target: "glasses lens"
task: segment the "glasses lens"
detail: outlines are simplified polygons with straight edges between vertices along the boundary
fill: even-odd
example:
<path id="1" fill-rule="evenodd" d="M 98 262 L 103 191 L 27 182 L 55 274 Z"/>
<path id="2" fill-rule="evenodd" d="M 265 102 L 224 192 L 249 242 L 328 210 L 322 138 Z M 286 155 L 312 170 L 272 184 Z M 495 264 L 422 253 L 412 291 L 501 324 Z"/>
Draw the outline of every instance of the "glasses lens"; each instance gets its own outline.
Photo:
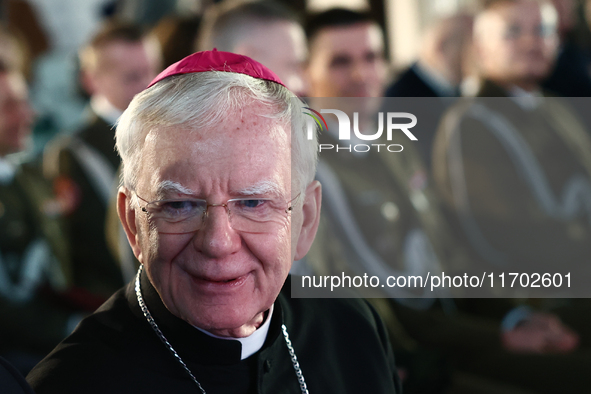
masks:
<path id="1" fill-rule="evenodd" d="M 283 200 L 271 199 L 238 199 L 228 201 L 228 206 L 231 224 L 234 229 L 240 231 L 258 233 L 271 232 L 279 227 L 288 225 L 287 204 Z"/>
<path id="2" fill-rule="evenodd" d="M 231 227 L 238 231 L 254 233 L 267 233 L 272 232 L 281 227 L 287 226 L 289 222 L 287 213 L 288 203 L 282 200 L 272 199 L 234 199 L 228 201 L 224 206 L 228 214 Z M 201 229 L 204 225 L 207 216 L 208 206 L 206 200 L 187 199 L 185 200 L 163 200 L 150 203 L 146 205 L 146 210 L 160 233 L 180 234 L 194 232 Z M 214 209 L 209 204 L 209 210 Z"/>
<path id="3" fill-rule="evenodd" d="M 189 199 L 185 200 L 163 200 L 150 203 L 145 207 L 152 217 L 159 231 L 163 233 L 184 233 L 196 231 L 201 227 L 205 210 L 206 210 L 207 204 L 205 200 Z"/>

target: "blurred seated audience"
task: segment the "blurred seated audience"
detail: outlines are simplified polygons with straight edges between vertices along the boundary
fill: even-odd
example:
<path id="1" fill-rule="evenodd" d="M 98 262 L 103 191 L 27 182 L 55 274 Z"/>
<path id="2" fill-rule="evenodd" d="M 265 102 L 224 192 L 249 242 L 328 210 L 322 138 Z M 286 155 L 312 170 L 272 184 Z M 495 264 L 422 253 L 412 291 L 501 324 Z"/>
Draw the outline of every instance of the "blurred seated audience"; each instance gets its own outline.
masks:
<path id="1" fill-rule="evenodd" d="M 472 28 L 472 16 L 465 14 L 457 14 L 438 20 L 427 28 L 422 39 L 418 60 L 400 74 L 396 80 L 386 91 L 386 97 L 453 97 L 460 96 L 459 87 L 464 75 L 465 49 L 471 40 Z"/>
<path id="2" fill-rule="evenodd" d="M 447 206 L 454 214 L 471 244 L 485 260 L 497 264 L 518 263 L 522 260 L 536 261 L 537 266 L 555 267 L 558 262 L 566 259 L 571 264 L 585 265 L 591 255 L 591 227 L 585 221 L 590 213 L 588 204 L 577 204 L 570 210 L 560 206 L 571 203 L 562 200 L 574 192 L 580 198 L 591 198 L 591 140 L 576 116 L 562 100 L 546 96 L 540 84 L 552 67 L 558 42 L 555 30 L 555 13 L 551 3 L 529 0 L 497 0 L 479 16 L 475 28 L 475 46 L 482 78 L 476 100 L 457 104 L 446 116 L 437 135 L 434 159 L 434 172 Z M 573 185 L 574 177 L 590 189 Z M 506 98 L 502 100 L 486 100 L 485 97 Z"/>
<path id="3" fill-rule="evenodd" d="M 136 94 L 146 87 L 159 70 L 160 54 L 157 41 L 143 32 L 138 26 L 114 20 L 106 23 L 103 27 L 80 52 L 81 78 L 82 84 L 91 96 L 86 126 L 72 134 L 58 137 L 47 146 L 44 153 L 44 172 L 57 185 L 61 185 L 60 192 L 65 200 L 69 201 L 66 218 L 67 232 L 71 245 L 72 272 L 74 284 L 88 292 L 89 299 L 94 299 L 97 307 L 125 283 L 116 258 L 107 249 L 105 224 L 107 207 L 114 195 L 118 181 L 115 176 L 121 161 L 114 148 L 114 124 Z"/>
<path id="4" fill-rule="evenodd" d="M 426 184 L 424 167 L 412 147 L 405 144 L 404 155 L 372 151 L 366 153 L 326 150 L 321 151 L 316 178 L 323 184 L 323 207 L 317 237 L 308 255 L 299 264 L 298 271 L 309 269 L 318 275 L 362 274 L 375 275 L 379 272 L 400 273 L 407 271 L 421 271 L 421 267 L 436 269 L 438 264 L 421 223 L 422 214 L 413 207 L 410 196 L 414 194 L 420 198 L 430 198 L 424 193 Z M 380 106 L 387 75 L 382 29 L 368 14 L 345 9 L 332 9 L 309 17 L 306 29 L 310 51 L 306 69 L 310 82 L 310 107 L 318 111 L 322 108 L 335 108 L 349 113 L 358 112 L 359 130 L 375 129 L 375 114 Z M 426 348 L 413 339 L 388 300 L 373 299 L 372 302 L 387 324 L 405 393 L 442 393 L 450 387 L 450 370 L 442 353 Z M 319 144 L 348 146 L 355 141 L 339 141 L 336 120 L 333 115 L 324 115 L 328 128 L 320 133 Z M 433 304 L 432 300 L 409 300 L 407 304 L 422 309 Z"/>
<path id="5" fill-rule="evenodd" d="M 554 392 L 564 389 L 563 384 L 555 379 L 554 371 L 559 370 L 572 381 L 573 391 L 580 390 L 589 383 L 583 366 L 591 357 L 587 352 L 575 352 L 580 337 L 554 315 L 520 306 L 522 300 L 500 299 L 453 299 L 450 292 L 442 291 L 431 296 L 436 298 L 412 298 L 403 290 L 386 290 L 382 295 L 390 299 L 371 299 L 387 322 L 396 355 L 397 365 L 402 372 L 404 387 L 407 393 L 436 392 L 504 393 L 509 392 Z M 304 263 L 319 275 L 363 274 L 372 275 L 423 275 L 429 272 L 446 272 L 473 267 L 482 258 L 459 239 L 454 226 L 450 224 L 415 144 L 402 135 L 403 154 L 371 151 L 365 153 L 329 150 L 321 151 L 317 177 L 323 185 L 323 207 L 318 235 Z M 347 112 L 359 112 L 360 130 L 375 130 L 375 111 L 382 106 L 370 103 L 368 96 L 378 97 L 384 86 L 385 70 L 382 51 L 383 43 L 378 25 L 348 10 L 332 10 L 312 17 L 307 30 L 310 50 L 307 73 L 310 77 L 311 109 L 338 108 Z M 325 115 L 328 129 L 320 134 L 320 144 L 346 145 L 355 141 L 339 141 L 333 115 Z M 346 100 L 324 99 L 324 97 L 360 97 Z"/>
<path id="6" fill-rule="evenodd" d="M 25 150 L 29 141 L 33 114 L 27 100 L 27 88 L 22 73 L 0 63 L 0 316 L 0 355 L 9 361 L 24 375 L 70 332 L 81 318 L 85 308 L 76 302 L 75 293 L 70 289 L 71 269 L 68 251 L 68 241 L 64 235 L 62 218 L 63 204 L 54 195 L 50 184 L 45 181 L 37 164 L 31 160 L 15 154 Z"/>

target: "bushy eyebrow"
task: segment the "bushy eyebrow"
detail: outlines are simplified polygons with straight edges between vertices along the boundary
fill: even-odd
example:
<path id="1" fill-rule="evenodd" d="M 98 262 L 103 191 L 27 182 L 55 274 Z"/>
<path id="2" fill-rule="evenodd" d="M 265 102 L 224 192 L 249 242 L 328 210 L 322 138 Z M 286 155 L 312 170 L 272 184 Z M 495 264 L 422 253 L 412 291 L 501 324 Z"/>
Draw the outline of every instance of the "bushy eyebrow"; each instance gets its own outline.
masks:
<path id="1" fill-rule="evenodd" d="M 169 180 L 165 180 L 160 182 L 157 186 L 156 191 L 156 195 L 160 198 L 171 192 L 182 194 L 191 195 L 197 194 L 192 190 L 184 186 L 177 182 Z"/>
<path id="2" fill-rule="evenodd" d="M 276 182 L 269 180 L 265 180 L 243 189 L 232 191 L 232 194 L 239 196 L 254 196 L 256 195 L 261 196 L 268 195 L 283 196 L 284 194 L 283 190 Z M 158 197 L 161 198 L 170 193 L 178 193 L 193 196 L 197 195 L 197 193 L 177 182 L 169 180 L 164 180 L 157 185 L 156 192 Z"/>
<path id="3" fill-rule="evenodd" d="M 248 196 L 261 195 L 259 196 L 268 195 L 272 195 L 281 196 L 284 194 L 282 189 L 275 181 L 266 180 L 257 183 L 244 189 L 238 190 L 234 192 L 237 195 Z"/>

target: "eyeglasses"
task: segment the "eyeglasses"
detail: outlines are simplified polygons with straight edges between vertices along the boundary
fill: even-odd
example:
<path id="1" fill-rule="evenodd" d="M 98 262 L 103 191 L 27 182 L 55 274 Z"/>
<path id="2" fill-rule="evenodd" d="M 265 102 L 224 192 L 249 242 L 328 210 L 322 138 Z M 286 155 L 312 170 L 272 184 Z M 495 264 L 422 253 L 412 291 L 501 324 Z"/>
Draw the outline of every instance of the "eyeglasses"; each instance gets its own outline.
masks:
<path id="1" fill-rule="evenodd" d="M 530 33 L 535 37 L 540 38 L 546 38 L 550 37 L 555 34 L 555 28 L 550 24 L 540 24 L 533 29 Z M 528 34 L 528 31 L 521 26 L 517 24 L 508 27 L 504 33 L 504 38 L 509 39 L 518 39 L 523 36 Z"/>
<path id="2" fill-rule="evenodd" d="M 291 200 L 287 202 L 281 199 L 261 198 L 240 198 L 228 200 L 224 203 L 210 204 L 204 199 L 182 199 L 160 200 L 149 202 L 135 193 L 139 199 L 147 203 L 144 207 L 138 205 L 142 211 L 149 215 L 160 233 L 179 234 L 195 232 L 203 228 L 210 207 L 224 207 L 227 213 L 230 225 L 236 231 L 252 233 L 268 233 L 288 224 L 288 217 L 293 208 L 293 203 L 299 197 L 301 193 Z"/>

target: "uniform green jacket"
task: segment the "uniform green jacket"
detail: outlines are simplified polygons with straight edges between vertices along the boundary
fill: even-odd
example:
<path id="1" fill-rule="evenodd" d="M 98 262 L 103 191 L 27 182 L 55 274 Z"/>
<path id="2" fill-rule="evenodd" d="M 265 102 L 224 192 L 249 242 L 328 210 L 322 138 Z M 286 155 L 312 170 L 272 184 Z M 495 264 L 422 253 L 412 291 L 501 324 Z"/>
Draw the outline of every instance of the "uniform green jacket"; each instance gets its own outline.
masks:
<path id="1" fill-rule="evenodd" d="M 55 184 L 60 182 L 69 184 L 71 206 L 65 216 L 67 233 L 71 243 L 70 251 L 73 268 L 72 272 L 74 285 L 88 293 L 90 297 L 99 300 L 93 309 L 99 306 L 124 284 L 123 278 L 119 265 L 107 246 L 106 233 L 107 207 L 116 192 L 116 172 L 120 164 L 120 159 L 115 150 L 114 127 L 95 115 L 88 125 L 73 135 L 61 138 L 50 144 L 44 152 L 44 170 L 47 176 L 53 180 Z"/>
<path id="2" fill-rule="evenodd" d="M 71 280 L 67 239 L 64 235 L 60 206 L 52 193 L 51 187 L 43 178 L 38 167 L 32 163 L 24 163 L 17 167 L 13 179 L 0 184 L 0 354 L 16 352 L 42 356 L 47 353 L 69 333 L 71 319 L 77 309 L 63 299 L 63 294 L 67 290 Z"/>
<path id="3" fill-rule="evenodd" d="M 434 174 L 450 218 L 475 254 L 499 270 L 523 272 L 568 272 L 589 275 L 588 265 L 591 258 L 591 139 L 576 115 L 562 98 L 540 97 L 530 106 L 527 99 L 511 98 L 499 87 L 489 81 L 484 83 L 477 98 L 458 103 L 446 115 L 438 132 L 434 153 Z"/>

